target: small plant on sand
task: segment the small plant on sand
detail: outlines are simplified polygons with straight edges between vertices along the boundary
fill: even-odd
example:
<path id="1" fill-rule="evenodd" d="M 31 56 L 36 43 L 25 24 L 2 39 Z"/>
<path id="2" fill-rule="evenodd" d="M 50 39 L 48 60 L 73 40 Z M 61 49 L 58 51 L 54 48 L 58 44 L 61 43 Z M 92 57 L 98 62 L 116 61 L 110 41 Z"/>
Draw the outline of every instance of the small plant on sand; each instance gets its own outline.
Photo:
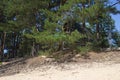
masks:
<path id="1" fill-rule="evenodd" d="M 2 62 L 0 62 L 0 65 L 2 65 Z"/>
<path id="2" fill-rule="evenodd" d="M 46 56 L 46 57 L 50 56 L 50 51 L 46 50 L 44 51 L 40 51 L 37 53 L 41 56 Z"/>

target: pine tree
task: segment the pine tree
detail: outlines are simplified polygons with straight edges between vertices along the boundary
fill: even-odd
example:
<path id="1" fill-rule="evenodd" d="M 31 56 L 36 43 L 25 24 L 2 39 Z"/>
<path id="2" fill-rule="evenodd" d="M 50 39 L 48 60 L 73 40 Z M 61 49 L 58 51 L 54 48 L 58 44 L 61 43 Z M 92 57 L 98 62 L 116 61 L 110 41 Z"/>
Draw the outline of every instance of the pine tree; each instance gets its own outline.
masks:
<path id="1" fill-rule="evenodd" d="M 108 45 L 107 37 L 112 33 L 116 34 L 113 30 L 115 29 L 114 22 L 110 16 L 111 12 L 112 13 L 116 14 L 120 12 L 113 6 L 109 6 L 108 0 L 36 0 L 32 1 L 28 0 L 1 0 L 0 3 L 0 20 L 1 40 L 1 44 L 2 42 L 1 49 L 3 55 L 4 44 L 5 45 L 9 45 L 11 44 L 5 43 L 6 40 L 10 40 L 6 37 L 8 34 L 13 36 L 9 37 L 11 41 L 10 42 L 10 43 L 15 42 L 12 44 L 17 44 L 21 39 L 21 42 L 19 50 L 24 51 L 27 53 L 30 53 L 30 49 L 32 49 L 31 54 L 33 56 L 35 52 L 36 54 L 40 49 L 54 51 L 61 50 L 66 46 L 72 49 L 71 46 L 77 46 L 75 42 L 80 42 L 80 45 L 84 42 L 86 46 L 88 42 L 93 43 L 92 47 L 94 46 L 107 47 Z M 26 50 L 21 47 L 29 46 Z M 13 51 L 17 52 L 16 50 L 15 45 Z M 114 38 L 116 38 L 115 36 L 114 34 Z M 16 38 L 20 37 L 19 38 L 19 39 Z"/>

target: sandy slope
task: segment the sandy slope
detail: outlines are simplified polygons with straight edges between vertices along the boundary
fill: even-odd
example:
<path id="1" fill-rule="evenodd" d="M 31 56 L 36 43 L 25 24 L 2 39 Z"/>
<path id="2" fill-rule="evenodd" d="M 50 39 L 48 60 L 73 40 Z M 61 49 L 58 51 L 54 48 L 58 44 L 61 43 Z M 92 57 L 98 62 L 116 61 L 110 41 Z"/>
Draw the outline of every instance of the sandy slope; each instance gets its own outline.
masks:
<path id="1" fill-rule="evenodd" d="M 72 63 L 65 65 L 67 64 L 62 64 L 58 66 L 59 65 L 55 66 L 51 65 L 47 66 L 44 66 L 40 68 L 36 68 L 36 69 L 32 71 L 24 72 L 14 75 L 8 76 L 0 77 L 0 80 L 120 80 L 120 63 L 113 63 L 111 64 L 110 62 L 104 63 L 97 63 L 93 62 L 95 63 L 86 63 L 82 64 L 76 63 Z"/>

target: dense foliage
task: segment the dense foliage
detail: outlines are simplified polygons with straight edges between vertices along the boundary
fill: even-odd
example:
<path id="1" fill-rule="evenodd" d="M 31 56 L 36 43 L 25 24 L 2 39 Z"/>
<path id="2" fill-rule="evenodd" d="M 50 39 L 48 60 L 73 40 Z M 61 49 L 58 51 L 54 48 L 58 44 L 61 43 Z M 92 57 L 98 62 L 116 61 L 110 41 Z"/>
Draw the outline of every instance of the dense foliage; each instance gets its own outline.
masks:
<path id="1" fill-rule="evenodd" d="M 119 46 L 120 44 L 120 35 L 117 30 L 116 32 L 115 29 L 114 22 L 111 17 L 110 14 L 118 14 L 120 13 L 114 6 L 110 6 L 108 0 L 0 0 L 0 50 L 1 61 L 3 56 L 8 55 L 7 52 L 5 55 L 5 49 L 6 49 L 11 57 L 28 55 L 32 55 L 33 56 L 38 55 L 37 53 L 41 51 L 48 51 L 52 53 L 56 51 L 65 50 L 67 49 L 81 51 L 84 49 L 84 51 L 88 51 L 88 46 L 90 50 L 94 50 L 109 47 L 110 43 L 109 39 L 110 40 L 113 39 L 115 43 L 114 44 L 112 43 L 113 46 Z"/>

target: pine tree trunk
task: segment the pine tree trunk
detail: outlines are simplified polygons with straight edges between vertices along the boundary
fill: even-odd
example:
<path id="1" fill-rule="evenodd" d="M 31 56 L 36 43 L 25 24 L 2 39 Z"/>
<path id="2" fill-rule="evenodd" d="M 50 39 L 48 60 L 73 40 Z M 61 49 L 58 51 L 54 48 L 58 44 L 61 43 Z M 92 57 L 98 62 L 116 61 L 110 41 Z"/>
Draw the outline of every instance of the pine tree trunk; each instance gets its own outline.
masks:
<path id="1" fill-rule="evenodd" d="M 86 28 L 85 21 L 85 19 L 82 24 L 83 28 Z"/>
<path id="2" fill-rule="evenodd" d="M 15 40 L 16 37 L 14 32 L 12 35 L 13 41 L 12 52 L 12 58 L 15 58 L 15 43 L 16 45 Z"/>
<path id="3" fill-rule="evenodd" d="M 96 39 L 99 40 L 100 38 L 99 27 L 99 23 L 97 23 L 96 28 Z"/>
<path id="4" fill-rule="evenodd" d="M 35 41 L 34 43 L 33 41 L 32 46 L 31 56 L 34 57 L 36 52 L 35 47 Z"/>
<path id="5" fill-rule="evenodd" d="M 85 28 L 86 28 L 85 18 L 83 18 L 82 27 Z M 83 4 L 82 3 L 83 11 L 85 9 L 85 5 Z"/>
<path id="6" fill-rule="evenodd" d="M 6 32 L 3 32 L 3 37 L 2 38 L 4 39 L 1 39 L 1 45 L 0 56 L 0 60 L 3 61 L 4 55 L 4 49 L 6 36 Z"/>

